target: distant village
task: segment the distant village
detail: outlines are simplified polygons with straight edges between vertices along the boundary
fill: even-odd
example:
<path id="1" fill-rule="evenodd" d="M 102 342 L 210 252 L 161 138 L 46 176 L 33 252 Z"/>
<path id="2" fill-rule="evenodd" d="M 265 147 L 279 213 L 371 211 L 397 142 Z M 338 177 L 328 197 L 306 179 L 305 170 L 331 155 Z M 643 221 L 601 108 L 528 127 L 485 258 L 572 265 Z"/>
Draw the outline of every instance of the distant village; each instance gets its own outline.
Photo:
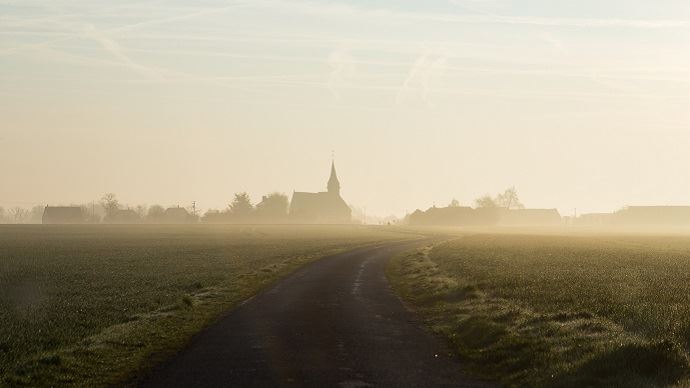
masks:
<path id="1" fill-rule="evenodd" d="M 418 210 L 406 216 L 404 222 L 409 225 L 426 226 L 487 226 L 510 227 L 544 227 L 573 226 L 593 228 L 630 227 L 632 228 L 657 227 L 690 227 L 690 206 L 628 206 L 614 212 L 606 213 L 593 213 L 571 216 L 561 216 L 557 209 L 526 209 L 519 200 L 515 187 L 511 187 L 494 197 L 486 195 L 477 199 L 474 207 L 461 206 L 455 199 L 447 207 L 438 207 L 434 206 L 424 211 Z"/>
<path id="2" fill-rule="evenodd" d="M 262 197 L 260 203 L 254 204 L 247 193 L 237 193 L 226 209 L 220 210 L 208 210 L 202 215 L 197 214 L 196 204 L 187 207 L 175 206 L 165 208 L 161 205 L 126 207 L 121 204 L 114 193 L 107 193 L 97 202 L 85 205 L 55 206 L 35 206 L 30 210 L 17 207 L 7 210 L 0 208 L 0 223 L 82 224 L 139 224 L 143 223 L 160 224 L 216 223 L 241 224 L 264 223 L 274 224 L 278 223 L 347 224 L 353 222 L 352 211 L 340 194 L 340 186 L 334 162 L 332 162 L 329 178 L 324 192 L 294 192 L 290 200 L 284 193 L 272 193 Z"/>
<path id="3" fill-rule="evenodd" d="M 97 202 L 85 205 L 57 206 L 35 206 L 30 209 L 15 207 L 7 210 L 0 207 L 0 223 L 85 224 L 143 224 L 182 224 L 205 223 L 230 224 L 334 224 L 367 223 L 366 215 L 350 207 L 340 195 L 341 187 L 333 161 L 325 192 L 293 192 L 291 199 L 285 194 L 276 192 L 263 196 L 260 202 L 254 204 L 247 193 L 236 193 L 231 203 L 223 210 L 208 210 L 202 215 L 197 214 L 196 203 L 186 207 L 177 206 L 165 207 L 159 205 L 130 207 L 121 205 L 114 193 L 107 193 Z M 444 207 L 433 206 L 424 211 L 419 209 L 401 219 L 394 218 L 378 219 L 378 223 L 418 226 L 488 226 L 555 227 L 560 226 L 605 227 L 690 227 L 690 206 L 630 206 L 611 213 L 594 213 L 571 217 L 562 217 L 556 209 L 526 209 L 520 201 L 516 189 L 512 186 L 494 197 L 486 195 L 476 199 L 474 207 L 462 206 L 456 199 Z"/>

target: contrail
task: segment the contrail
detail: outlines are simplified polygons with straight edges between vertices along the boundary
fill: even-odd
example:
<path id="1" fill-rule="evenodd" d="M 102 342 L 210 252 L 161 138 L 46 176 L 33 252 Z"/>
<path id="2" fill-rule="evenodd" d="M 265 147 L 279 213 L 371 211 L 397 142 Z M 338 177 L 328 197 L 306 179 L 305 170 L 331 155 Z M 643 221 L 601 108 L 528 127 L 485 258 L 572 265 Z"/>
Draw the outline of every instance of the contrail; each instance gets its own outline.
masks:
<path id="1" fill-rule="evenodd" d="M 418 57 L 412 66 L 407 76 L 399 90 L 396 97 L 396 102 L 399 106 L 403 101 L 404 95 L 408 90 L 411 83 L 416 77 L 420 70 L 426 66 L 428 62 L 427 59 L 430 53 L 425 53 Z"/>
<path id="2" fill-rule="evenodd" d="M 160 72 L 152 68 L 136 62 L 124 53 L 119 44 L 114 40 L 107 37 L 98 30 L 92 25 L 88 24 L 84 30 L 84 37 L 89 38 L 97 42 L 109 53 L 131 69 L 147 77 L 157 80 L 161 80 L 164 78 Z"/>

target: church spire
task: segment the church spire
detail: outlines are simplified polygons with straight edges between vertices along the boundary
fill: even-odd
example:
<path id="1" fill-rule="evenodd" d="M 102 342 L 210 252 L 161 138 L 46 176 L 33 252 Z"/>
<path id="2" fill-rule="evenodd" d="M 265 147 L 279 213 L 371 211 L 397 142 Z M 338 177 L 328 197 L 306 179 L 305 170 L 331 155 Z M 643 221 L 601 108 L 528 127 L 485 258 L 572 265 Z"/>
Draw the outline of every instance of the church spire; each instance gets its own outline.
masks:
<path id="1" fill-rule="evenodd" d="M 329 193 L 339 194 L 340 190 L 340 185 L 339 181 L 337 177 L 336 171 L 333 159 L 332 162 L 330 177 L 327 184 L 327 188 Z"/>

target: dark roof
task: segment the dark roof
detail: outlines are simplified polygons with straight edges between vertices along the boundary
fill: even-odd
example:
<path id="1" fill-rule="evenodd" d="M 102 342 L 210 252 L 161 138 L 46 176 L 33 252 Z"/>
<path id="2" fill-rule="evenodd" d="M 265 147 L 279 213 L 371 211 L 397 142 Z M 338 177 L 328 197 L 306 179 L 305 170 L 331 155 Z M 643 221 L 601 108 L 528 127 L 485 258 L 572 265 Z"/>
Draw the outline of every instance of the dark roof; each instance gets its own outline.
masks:
<path id="1" fill-rule="evenodd" d="M 328 191 L 334 192 L 332 191 L 338 192 L 340 189 L 340 184 L 338 179 L 337 176 L 335 167 L 334 162 L 332 162 L 331 171 L 327 186 Z"/>

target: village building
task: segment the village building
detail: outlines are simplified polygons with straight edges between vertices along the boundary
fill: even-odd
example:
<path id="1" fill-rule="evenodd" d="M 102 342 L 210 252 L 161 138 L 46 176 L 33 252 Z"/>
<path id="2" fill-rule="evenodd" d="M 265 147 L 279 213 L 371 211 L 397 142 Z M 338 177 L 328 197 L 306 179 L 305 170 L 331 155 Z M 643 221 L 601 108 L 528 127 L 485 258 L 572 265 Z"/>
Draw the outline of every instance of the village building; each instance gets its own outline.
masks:
<path id="1" fill-rule="evenodd" d="M 341 186 L 336 173 L 334 162 L 332 162 L 331 171 L 327 186 L 327 191 L 314 193 L 306 192 L 294 192 L 290 204 L 289 215 L 291 222 L 302 223 L 341 224 L 351 222 L 351 210 L 341 196 L 340 191 Z"/>
<path id="2" fill-rule="evenodd" d="M 178 206 L 168 208 L 163 212 L 162 219 L 162 223 L 173 224 L 178 224 L 191 223 L 196 221 L 196 217 L 191 214 L 184 208 Z"/>
<path id="3" fill-rule="evenodd" d="M 562 218 L 556 209 L 510 209 L 499 207 L 474 208 L 457 206 L 439 207 L 434 206 L 425 211 L 418 210 L 408 216 L 410 225 L 447 226 L 523 226 L 527 227 L 534 226 L 557 226 L 563 223 Z"/>
<path id="4" fill-rule="evenodd" d="M 86 222 L 86 216 L 81 207 L 75 206 L 46 206 L 42 216 L 42 224 L 81 224 Z"/>

